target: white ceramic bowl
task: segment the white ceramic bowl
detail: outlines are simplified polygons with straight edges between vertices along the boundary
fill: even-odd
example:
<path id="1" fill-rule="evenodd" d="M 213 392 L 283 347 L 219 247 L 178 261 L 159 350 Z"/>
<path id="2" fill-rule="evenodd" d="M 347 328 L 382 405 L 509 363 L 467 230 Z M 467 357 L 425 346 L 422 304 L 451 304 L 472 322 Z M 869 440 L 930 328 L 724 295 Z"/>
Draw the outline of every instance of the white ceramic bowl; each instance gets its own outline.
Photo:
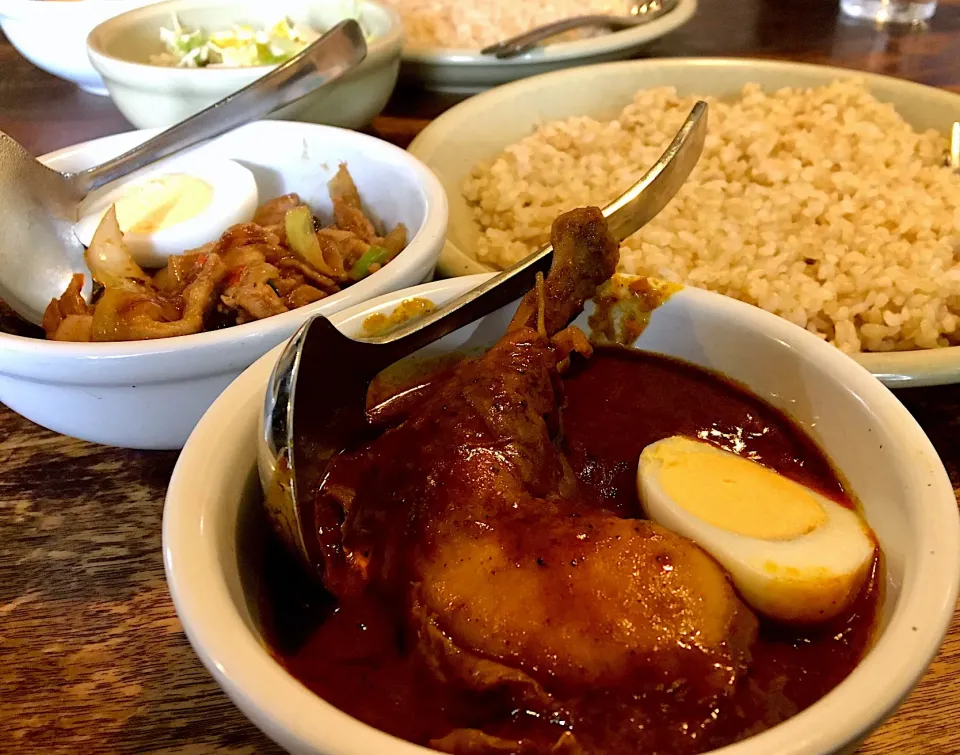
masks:
<path id="1" fill-rule="evenodd" d="M 90 61 L 103 78 L 118 109 L 138 128 L 166 127 L 174 124 L 247 85 L 269 71 L 270 67 L 182 69 L 149 64 L 150 56 L 164 51 L 158 30 L 170 26 L 174 12 L 184 27 L 217 30 L 242 22 L 261 29 L 286 16 L 296 23 L 324 31 L 346 17 L 348 8 L 342 0 L 276 0 L 268 3 L 255 0 L 171 0 L 118 15 L 93 29 L 87 42 Z M 398 76 L 403 35 L 399 16 L 389 7 L 370 0 L 357 0 L 358 18 L 364 29 L 376 35 L 368 44 L 368 56 L 358 68 L 323 90 L 307 95 L 272 116 L 287 120 L 302 120 L 350 128 L 364 126 L 383 109 L 393 91 Z"/>
<path id="2" fill-rule="evenodd" d="M 149 3 L 152 0 L 73 0 L 61 2 L 54 0 L 0 0 L 0 27 L 11 43 L 24 57 L 36 66 L 58 77 L 73 82 L 86 91 L 103 96 L 107 95 L 107 90 L 100 75 L 94 69 L 87 55 L 86 42 L 87 36 L 94 27 L 110 17 Z"/>
<path id="3" fill-rule="evenodd" d="M 551 71 L 590 64 L 623 59 L 633 55 L 645 45 L 679 28 L 692 18 L 697 8 L 697 0 L 679 0 L 676 8 L 661 18 L 635 28 L 578 40 L 543 45 L 523 55 L 507 59 L 482 54 L 476 49 L 446 48 L 416 48 L 408 43 L 403 52 L 401 74 L 402 78 L 434 90 L 458 93 L 474 93 L 511 81 Z"/>
<path id="4" fill-rule="evenodd" d="M 960 95 L 908 81 L 825 66 L 766 60 L 708 59 L 656 59 L 620 62 L 552 73 L 520 81 L 470 99 L 447 111 L 421 132 L 408 149 L 437 174 L 450 200 L 450 225 L 447 242 L 437 267 L 443 275 L 474 274 L 488 270 L 473 257 L 479 232 L 462 192 L 463 182 L 477 162 L 494 157 L 507 147 L 533 132 L 538 123 L 584 115 L 600 118 L 614 118 L 640 89 L 673 85 L 681 95 L 699 94 L 725 98 L 737 96 L 747 82 L 755 82 L 768 92 L 784 87 L 819 87 L 839 78 L 860 77 L 879 100 L 892 103 L 903 117 L 917 129 L 938 129 L 948 134 L 951 122 L 960 119 Z M 960 381 L 960 346 L 933 350 L 862 354 L 856 359 L 890 386 L 928 385 Z M 637 178 L 649 166 L 637 166 Z"/>
<path id="5" fill-rule="evenodd" d="M 848 749 L 881 723 L 910 691 L 936 653 L 954 613 L 960 570 L 960 531 L 953 490 L 934 448 L 909 413 L 884 386 L 848 357 L 798 327 L 751 306 L 705 291 L 686 289 L 671 297 L 653 316 L 637 345 L 715 369 L 740 381 L 799 422 L 843 473 L 878 537 L 885 556 L 885 595 L 876 643 L 852 675 L 811 708 L 767 732 L 719 751 L 726 755 L 824 755 Z M 223 393 L 198 425 L 183 450 L 168 488 L 163 521 L 163 544 L 166 573 L 175 605 L 188 637 L 204 664 L 242 711 L 267 734 L 291 752 L 315 755 L 426 755 L 427 750 L 390 737 L 360 723 L 309 692 L 273 659 L 265 647 L 256 611 L 254 552 L 264 524 L 256 515 L 260 499 L 256 457 L 256 438 L 267 379 L 280 348 L 260 359 Z M 476 285 L 481 277 L 442 281 L 388 296 L 342 313 L 333 320 L 346 334 L 357 334 L 367 314 L 390 311 L 405 298 L 418 295 L 442 303 Z M 432 353 L 488 343 L 491 333 L 502 332 L 515 308 L 515 302 L 476 325 L 459 330 L 427 349 Z"/>
<path id="6" fill-rule="evenodd" d="M 262 201 L 292 191 L 323 213 L 332 211 L 325 184 L 342 160 L 346 162 L 368 207 L 388 226 L 403 221 L 410 231 L 408 247 L 383 269 L 339 293 L 302 308 L 270 318 L 217 331 L 167 339 L 118 343 L 64 343 L 0 334 L 0 400 L 25 417 L 58 432 L 94 442 L 143 449 L 179 449 L 200 417 L 224 388 L 259 356 L 289 337 L 314 312 L 330 314 L 388 292 L 429 280 L 444 238 L 447 218 L 447 200 L 435 177 L 415 159 L 393 145 L 359 133 L 313 124 L 266 121 L 248 125 L 197 149 L 204 155 L 235 158 L 254 173 Z M 80 170 L 112 157 L 154 135 L 150 130 L 117 135 L 60 150 L 40 159 L 58 170 Z"/>

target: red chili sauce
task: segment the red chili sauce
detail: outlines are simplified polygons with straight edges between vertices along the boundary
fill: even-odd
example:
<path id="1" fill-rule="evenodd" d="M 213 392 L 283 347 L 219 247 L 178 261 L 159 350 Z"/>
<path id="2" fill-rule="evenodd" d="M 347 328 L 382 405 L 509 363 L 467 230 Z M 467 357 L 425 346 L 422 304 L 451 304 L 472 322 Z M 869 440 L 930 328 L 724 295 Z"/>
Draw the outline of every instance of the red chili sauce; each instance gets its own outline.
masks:
<path id="1" fill-rule="evenodd" d="M 635 486 L 636 462 L 645 445 L 676 434 L 708 439 L 722 447 L 758 461 L 848 506 L 852 505 L 831 466 L 814 444 L 786 416 L 722 377 L 670 358 L 606 347 L 598 350 L 590 360 L 578 362 L 564 378 L 563 444 L 588 500 L 625 517 L 642 517 Z M 271 540 L 264 555 L 262 615 L 271 650 L 290 673 L 327 701 L 360 720 L 393 735 L 424 745 L 456 728 L 480 728 L 504 737 L 527 736 L 538 727 L 526 711 L 514 711 L 507 717 L 481 696 L 455 691 L 427 675 L 403 650 L 403 633 L 385 608 L 369 599 L 339 608 L 318 584 L 301 573 L 276 541 Z M 718 712 L 717 725 L 702 737 L 691 737 L 683 747 L 660 755 L 692 755 L 720 747 L 772 727 L 820 699 L 852 671 L 870 644 L 879 604 L 877 567 L 847 614 L 813 629 L 798 629 L 762 620 L 749 671 L 730 701 Z M 596 716 L 576 722 L 572 727 L 610 726 L 617 711 L 598 711 Z"/>

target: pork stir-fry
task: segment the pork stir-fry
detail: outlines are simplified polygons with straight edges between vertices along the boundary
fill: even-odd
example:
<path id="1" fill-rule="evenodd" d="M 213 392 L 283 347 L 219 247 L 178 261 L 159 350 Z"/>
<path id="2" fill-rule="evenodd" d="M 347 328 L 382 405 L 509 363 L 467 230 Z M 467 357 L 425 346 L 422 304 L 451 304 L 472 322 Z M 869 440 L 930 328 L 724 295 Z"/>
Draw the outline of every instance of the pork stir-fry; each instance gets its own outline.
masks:
<path id="1" fill-rule="evenodd" d="M 286 312 L 325 298 L 379 270 L 404 249 L 408 238 L 402 223 L 383 235 L 364 211 L 360 196 L 344 164 L 327 185 L 333 205 L 333 223 L 325 228 L 295 193 L 275 198 L 260 206 L 251 222 L 230 227 L 220 239 L 179 256 L 171 256 L 167 266 L 151 274 L 140 268 L 126 249 L 113 207 L 104 217 L 85 255 L 96 286 L 92 305 L 81 297 L 84 275 L 75 275 L 63 295 L 49 304 L 42 322 L 48 339 L 67 341 L 122 341 L 186 335 L 256 320 Z"/>
<path id="2" fill-rule="evenodd" d="M 372 592 L 396 608 L 409 649 L 437 679 L 512 710 L 533 711 L 543 722 L 558 722 L 530 740 L 500 737 L 497 732 L 463 727 L 429 743 L 448 753 L 600 753 L 616 746 L 636 752 L 671 751 L 680 733 L 657 730 L 657 709 L 684 700 L 691 727 L 706 726 L 744 673 L 758 621 L 738 598 L 720 566 L 691 542 L 651 522 L 627 519 L 585 504 L 567 458 L 555 440 L 560 429 L 559 374 L 573 352 L 589 354 L 591 347 L 582 331 L 566 326 L 616 267 L 619 249 L 598 209 L 584 209 L 561 216 L 553 226 L 555 257 L 549 276 L 522 303 L 506 335 L 483 356 L 464 362 L 413 406 L 388 420 L 393 426 L 365 448 L 335 458 L 317 498 L 316 514 L 325 588 L 344 605 Z M 561 725 L 593 711 L 598 700 L 614 714 L 601 742 Z"/>

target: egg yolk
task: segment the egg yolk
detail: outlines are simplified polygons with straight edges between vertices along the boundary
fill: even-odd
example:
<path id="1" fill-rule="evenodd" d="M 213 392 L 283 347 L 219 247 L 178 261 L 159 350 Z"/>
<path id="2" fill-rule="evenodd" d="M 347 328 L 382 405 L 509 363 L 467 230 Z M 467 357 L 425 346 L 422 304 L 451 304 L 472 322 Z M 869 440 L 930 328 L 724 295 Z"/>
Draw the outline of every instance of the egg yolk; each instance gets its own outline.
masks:
<path id="1" fill-rule="evenodd" d="M 664 491 L 676 504 L 707 523 L 737 534 L 767 540 L 788 540 L 811 532 L 826 523 L 827 515 L 822 506 L 806 488 L 753 461 L 709 448 L 697 448 L 705 444 L 677 437 L 674 442 L 663 444 L 656 449 L 655 456 L 661 462 L 660 483 Z"/>
<path id="2" fill-rule="evenodd" d="M 116 210 L 119 226 L 124 233 L 148 235 L 182 222 L 200 214 L 210 205 L 213 197 L 213 187 L 202 179 L 186 174 L 167 174 L 143 182 L 130 187 L 116 203 Z"/>

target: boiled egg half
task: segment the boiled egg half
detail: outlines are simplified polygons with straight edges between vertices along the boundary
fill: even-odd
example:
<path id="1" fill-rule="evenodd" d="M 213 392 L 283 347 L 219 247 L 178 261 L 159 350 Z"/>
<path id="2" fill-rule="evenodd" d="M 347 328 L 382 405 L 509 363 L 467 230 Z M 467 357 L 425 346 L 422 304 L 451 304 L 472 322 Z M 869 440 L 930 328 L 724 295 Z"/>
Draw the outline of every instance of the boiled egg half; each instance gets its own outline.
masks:
<path id="1" fill-rule="evenodd" d="M 134 175 L 131 179 L 114 182 L 91 194 L 80 204 L 80 218 L 74 228 L 75 235 L 84 246 L 88 247 L 103 217 L 112 204 L 116 206 L 117 218 L 126 245 L 135 259 L 143 268 L 165 267 L 169 256 L 182 254 L 217 239 L 231 225 L 251 221 L 259 202 L 258 190 L 253 174 L 239 163 L 224 159 L 190 160 L 171 163 Z"/>
<path id="2" fill-rule="evenodd" d="M 858 513 L 764 466 L 704 442 L 676 435 L 645 447 L 638 463 L 638 494 L 649 519 L 695 542 L 725 568 L 744 601 L 757 612 L 776 620 L 793 623 L 815 623 L 838 616 L 855 599 L 872 566 L 876 547 L 872 533 Z"/>

